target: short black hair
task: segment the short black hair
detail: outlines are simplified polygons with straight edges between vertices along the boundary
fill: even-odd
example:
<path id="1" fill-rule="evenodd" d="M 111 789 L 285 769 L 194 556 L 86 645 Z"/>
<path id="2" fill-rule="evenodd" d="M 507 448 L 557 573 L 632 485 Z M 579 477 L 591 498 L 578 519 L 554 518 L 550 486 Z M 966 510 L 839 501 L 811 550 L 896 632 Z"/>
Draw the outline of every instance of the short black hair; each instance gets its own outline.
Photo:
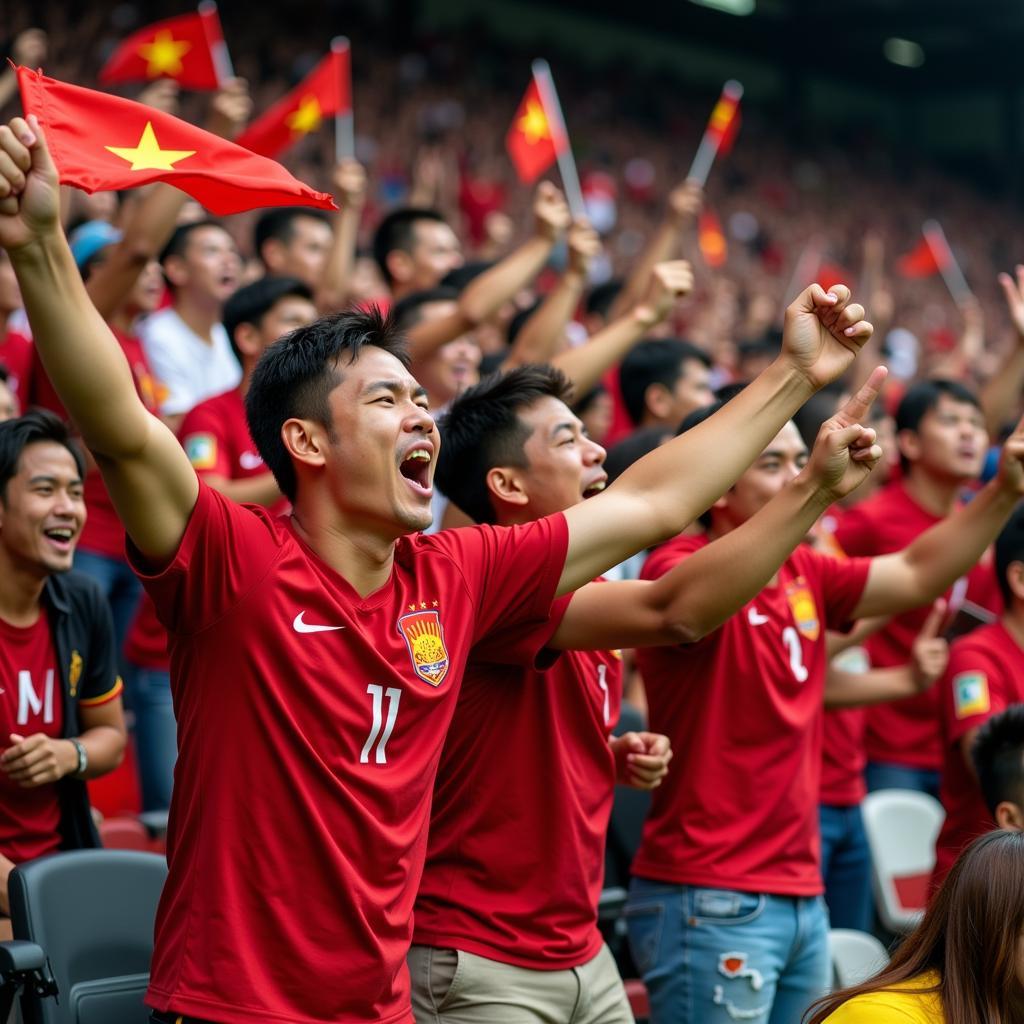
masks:
<path id="1" fill-rule="evenodd" d="M 976 770 L 983 797 L 990 812 L 994 817 L 997 806 L 1005 800 L 1024 808 L 1024 704 L 1014 704 L 1001 713 L 992 717 L 981 726 L 971 750 L 971 758 Z"/>
<path id="2" fill-rule="evenodd" d="M 458 292 L 462 291 L 475 279 L 495 265 L 495 261 L 474 260 L 476 261 L 469 261 L 458 267 L 454 268 L 447 273 L 441 281 L 442 286 L 453 288 Z"/>
<path id="3" fill-rule="evenodd" d="M 954 401 L 971 405 L 980 410 L 982 405 L 974 392 L 958 381 L 940 378 L 922 380 L 915 383 L 906 391 L 897 408 L 895 416 L 895 428 L 897 433 L 908 430 L 916 433 L 924 416 L 938 405 L 943 396 L 947 396 Z M 908 471 L 911 464 L 901 453 L 900 458 L 901 466 L 904 472 Z"/>
<path id="4" fill-rule="evenodd" d="M 291 332 L 268 347 L 255 366 L 245 401 L 249 430 L 259 453 L 272 473 L 282 493 L 291 501 L 295 500 L 297 485 L 295 469 L 281 436 L 284 421 L 294 417 L 310 419 L 327 428 L 333 439 L 329 395 L 342 379 L 339 363 L 346 354 L 348 365 L 355 361 L 364 346 L 375 346 L 393 355 L 408 368 L 409 358 L 404 339 L 391 318 L 382 314 L 378 307 L 372 306 L 367 310 L 347 311 L 326 316 Z"/>
<path id="5" fill-rule="evenodd" d="M 1001 531 L 995 543 L 995 570 L 1006 609 L 1011 610 L 1013 603 L 1013 597 L 1007 577 L 1010 565 L 1015 562 L 1024 562 L 1024 504 L 1019 504 Z"/>
<path id="6" fill-rule="evenodd" d="M 710 357 L 701 349 L 689 342 L 674 338 L 641 340 L 624 359 L 619 370 L 622 399 L 631 421 L 636 425 L 641 424 L 644 416 L 646 391 L 652 384 L 661 384 L 671 391 L 683 373 L 683 367 L 686 362 L 694 360 L 709 368 L 712 364 Z"/>
<path id="7" fill-rule="evenodd" d="M 407 330 L 419 323 L 422 317 L 421 313 L 422 307 L 428 304 L 438 302 L 457 302 L 459 297 L 458 291 L 451 287 L 441 285 L 434 288 L 421 290 L 410 294 L 395 303 L 392 308 L 392 316 L 397 327 L 403 330 Z"/>
<path id="8" fill-rule="evenodd" d="M 223 223 L 213 218 L 205 218 L 200 220 L 183 224 L 176 227 L 171 236 L 160 252 L 159 261 L 163 266 L 170 257 L 177 256 L 184 256 L 191 234 L 200 229 L 212 227 L 227 231 Z"/>
<path id="9" fill-rule="evenodd" d="M 569 404 L 573 385 L 560 371 L 548 365 L 525 365 L 490 377 L 469 388 L 457 398 L 439 422 L 442 442 L 434 479 L 441 491 L 460 509 L 478 523 L 493 523 L 496 517 L 486 480 L 489 470 L 500 465 L 526 467 L 524 445 L 531 432 L 518 416 L 542 398 L 552 397 Z"/>
<path id="10" fill-rule="evenodd" d="M 224 305 L 222 321 L 235 354 L 240 363 L 243 357 L 236 344 L 235 332 L 242 323 L 258 325 L 264 316 L 282 299 L 288 297 L 297 297 L 313 302 L 313 293 L 307 285 L 295 278 L 282 276 L 268 275 L 236 290 Z"/>
<path id="11" fill-rule="evenodd" d="M 295 233 L 295 222 L 300 218 L 314 219 L 330 227 L 330 221 L 326 213 L 319 209 L 303 207 L 286 207 L 268 210 L 259 217 L 254 228 L 254 246 L 257 257 L 263 261 L 263 245 L 270 240 L 277 240 L 286 245 L 290 243 Z"/>
<path id="12" fill-rule="evenodd" d="M 387 265 L 387 255 L 394 250 L 411 251 L 414 241 L 414 230 L 416 222 L 425 220 L 447 224 L 446 220 L 440 212 L 426 207 L 402 207 L 391 212 L 380 222 L 374 234 L 372 246 L 373 256 L 385 280 L 390 286 L 394 281 Z"/>
<path id="13" fill-rule="evenodd" d="M 607 475 L 609 484 L 615 481 L 626 469 L 658 447 L 673 435 L 671 430 L 662 425 L 636 429 L 609 449 L 604 464 L 604 468 Z"/>
<path id="14" fill-rule="evenodd" d="M 590 291 L 585 300 L 584 307 L 586 315 L 597 315 L 606 320 L 615 301 L 623 288 L 623 282 L 619 279 L 613 279 L 596 286 Z"/>
<path id="15" fill-rule="evenodd" d="M 19 461 L 25 448 L 32 444 L 42 442 L 52 442 L 62 445 L 72 455 L 80 478 L 84 480 L 86 469 L 82 453 L 74 444 L 68 426 L 55 414 L 46 410 L 33 410 L 21 416 L 0 423 L 0 497 L 5 501 L 8 482 L 17 474 Z"/>

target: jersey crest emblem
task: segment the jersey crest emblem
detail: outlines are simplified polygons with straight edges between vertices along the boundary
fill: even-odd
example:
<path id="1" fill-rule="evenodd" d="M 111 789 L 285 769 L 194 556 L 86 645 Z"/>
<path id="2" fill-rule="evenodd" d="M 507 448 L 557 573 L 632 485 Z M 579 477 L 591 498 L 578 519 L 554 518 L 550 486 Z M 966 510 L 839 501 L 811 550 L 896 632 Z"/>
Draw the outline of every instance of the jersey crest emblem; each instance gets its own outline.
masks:
<path id="1" fill-rule="evenodd" d="M 817 610 L 813 595 L 803 577 L 799 577 L 787 586 L 786 595 L 794 621 L 800 633 L 810 641 L 816 641 L 820 633 L 820 624 L 818 619 Z"/>
<path id="2" fill-rule="evenodd" d="M 983 673 L 978 671 L 970 671 L 957 674 L 952 681 L 954 695 L 955 713 L 958 720 L 989 712 L 990 708 L 990 700 L 987 676 Z"/>
<path id="3" fill-rule="evenodd" d="M 438 610 L 431 609 L 414 612 L 401 616 L 397 623 L 397 628 L 405 640 L 416 676 L 434 687 L 439 686 L 445 677 L 449 667 L 449 660 Z"/>
<path id="4" fill-rule="evenodd" d="M 193 467 L 198 470 L 210 469 L 215 467 L 217 462 L 217 442 L 215 436 L 209 433 L 198 433 L 189 435 L 185 440 L 184 447 L 187 455 Z"/>
<path id="5" fill-rule="evenodd" d="M 78 684 L 80 680 L 84 663 L 82 657 L 76 648 L 72 653 L 69 667 L 68 676 L 70 691 L 72 697 L 76 696 Z"/>

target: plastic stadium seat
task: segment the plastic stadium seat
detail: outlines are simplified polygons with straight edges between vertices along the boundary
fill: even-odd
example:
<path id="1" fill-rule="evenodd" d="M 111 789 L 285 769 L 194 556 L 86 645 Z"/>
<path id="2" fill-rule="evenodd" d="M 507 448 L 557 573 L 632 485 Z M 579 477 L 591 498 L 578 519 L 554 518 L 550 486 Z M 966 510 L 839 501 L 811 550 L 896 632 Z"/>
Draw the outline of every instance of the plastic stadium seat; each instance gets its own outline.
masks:
<path id="1" fill-rule="evenodd" d="M 892 932 L 901 933 L 911 930 L 921 919 L 926 902 L 928 882 L 934 865 L 934 845 L 944 818 L 944 812 L 940 803 L 929 795 L 912 790 L 888 789 L 869 793 L 863 804 L 863 814 L 872 860 L 873 883 L 878 913 L 883 925 Z"/>
<path id="2" fill-rule="evenodd" d="M 885 948 L 879 940 L 870 934 L 852 929 L 831 929 L 829 935 L 830 948 L 836 989 L 844 988 L 861 983 L 875 974 L 888 963 L 889 957 Z"/>
<path id="3" fill-rule="evenodd" d="M 107 849 L 132 850 L 147 852 L 157 852 L 153 847 L 153 839 L 141 821 L 133 817 L 114 817 L 104 819 L 100 824 L 98 829 L 103 847 Z"/>
<path id="4" fill-rule="evenodd" d="M 11 873 L 9 887 L 14 938 L 42 947 L 59 991 L 59 1001 L 42 994 L 31 984 L 22 998 L 24 1024 L 146 1024 L 149 1012 L 142 1002 L 148 983 L 156 905 L 167 874 L 165 858 L 149 853 L 114 850 L 89 850 L 53 854 L 18 867 Z M 4 952 L 14 944 L 0 944 L 0 968 Z"/>

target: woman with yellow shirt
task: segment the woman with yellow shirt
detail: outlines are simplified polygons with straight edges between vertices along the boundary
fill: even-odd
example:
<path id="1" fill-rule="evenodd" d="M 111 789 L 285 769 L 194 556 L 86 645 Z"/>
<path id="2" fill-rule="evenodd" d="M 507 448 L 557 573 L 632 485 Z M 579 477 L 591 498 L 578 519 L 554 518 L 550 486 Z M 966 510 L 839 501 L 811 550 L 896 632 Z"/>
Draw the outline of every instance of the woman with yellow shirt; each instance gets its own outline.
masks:
<path id="1" fill-rule="evenodd" d="M 806 1024 L 1020 1024 L 1024 1017 L 1024 833 L 996 830 L 980 837 L 964 850 L 929 906 L 920 926 L 900 944 L 888 966 L 870 981 L 832 994 L 814 1004 Z"/>

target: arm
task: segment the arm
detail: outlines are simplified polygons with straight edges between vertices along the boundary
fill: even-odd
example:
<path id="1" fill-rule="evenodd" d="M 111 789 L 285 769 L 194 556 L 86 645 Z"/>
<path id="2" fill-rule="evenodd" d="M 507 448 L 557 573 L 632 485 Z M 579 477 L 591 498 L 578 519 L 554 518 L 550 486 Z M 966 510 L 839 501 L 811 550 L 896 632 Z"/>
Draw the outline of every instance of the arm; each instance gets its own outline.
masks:
<path id="1" fill-rule="evenodd" d="M 887 615 L 870 619 L 863 619 L 856 622 L 852 629 L 845 633 L 828 630 L 826 637 L 826 645 L 827 655 L 830 660 L 848 649 L 862 645 L 866 639 L 886 626 L 891 619 Z"/>
<path id="2" fill-rule="evenodd" d="M 825 704 L 827 708 L 857 707 L 915 696 L 929 689 L 944 673 L 949 659 L 949 646 L 939 634 L 946 611 L 946 601 L 938 600 L 913 645 L 911 662 L 906 665 L 868 671 L 863 673 L 849 672 L 830 665 L 826 679 Z"/>
<path id="3" fill-rule="evenodd" d="M 576 395 L 584 395 L 599 382 L 607 370 L 621 361 L 636 344 L 646 336 L 650 329 L 667 318 L 678 299 L 687 295 L 692 290 L 693 278 L 691 266 L 686 260 L 660 263 L 653 270 L 644 301 L 629 312 L 595 333 L 584 345 L 569 349 L 554 356 L 549 362 L 564 373 L 573 384 Z"/>
<path id="4" fill-rule="evenodd" d="M 366 184 L 365 170 L 359 162 L 353 159 L 344 159 L 335 167 L 333 181 L 340 208 L 338 213 L 334 215 L 333 230 L 333 241 L 315 297 L 318 310 L 323 313 L 339 310 L 344 307 L 348 296 L 355 259 L 359 225 L 365 200 Z"/>
<path id="5" fill-rule="evenodd" d="M 1024 266 L 1018 265 L 1016 269 L 1016 281 L 1008 274 L 1000 274 L 998 279 L 1004 293 L 1015 332 L 1015 345 L 997 372 L 991 376 L 979 393 L 990 437 L 998 438 L 1004 426 L 1014 418 L 1018 411 L 1024 386 Z"/>
<path id="6" fill-rule="evenodd" d="M 885 377 L 880 369 L 842 411 L 822 426 L 808 465 L 794 480 L 745 523 L 694 553 L 657 580 L 590 583 L 575 594 L 549 646 L 556 648 L 627 647 L 693 642 L 712 631 L 756 596 L 805 537 L 818 517 L 839 497 L 853 490 L 866 478 L 882 453 L 874 443 L 874 431 L 859 426 Z"/>
<path id="7" fill-rule="evenodd" d="M 650 238 L 610 310 L 610 318 L 618 317 L 642 300 L 647 284 L 656 265 L 676 256 L 682 231 L 696 221 L 703 204 L 703 187 L 696 182 L 688 180 L 670 192 L 667 214 Z"/>
<path id="8" fill-rule="evenodd" d="M 42 362 L 61 399 L 97 461 L 120 518 L 140 551 L 153 560 L 167 559 L 177 548 L 198 495 L 198 482 L 189 461 L 171 431 L 146 411 L 137 395 L 130 370 L 115 338 L 90 302 L 59 225 L 57 174 L 38 124 L 18 118 L 0 129 L 0 192 L 0 242 L 10 254 Z"/>
<path id="9" fill-rule="evenodd" d="M 730 488 L 794 413 L 815 390 L 844 373 L 871 332 L 871 325 L 862 320 L 863 307 L 850 302 L 850 291 L 839 284 L 827 295 L 818 285 L 810 285 L 787 310 L 782 353 L 775 363 L 713 416 L 637 461 L 602 493 L 565 511 L 570 539 L 558 593 L 573 591 L 634 553 L 677 534 Z"/>
<path id="10" fill-rule="evenodd" d="M 78 767 L 78 752 L 71 740 L 50 738 L 39 732 L 26 738 L 12 732 L 10 739 L 12 744 L 0 758 L 0 765 L 11 780 L 24 788 L 32 788 L 56 782 L 66 776 L 75 774 Z M 122 762 L 126 743 L 126 729 L 121 698 L 117 697 L 99 706 L 79 706 L 80 733 L 76 738 L 85 748 L 89 764 L 82 778 L 91 779 L 104 775 L 115 769 Z"/>
<path id="11" fill-rule="evenodd" d="M 903 551 L 873 559 L 864 592 L 853 614 L 855 618 L 885 614 L 891 615 L 929 603 L 941 594 L 957 579 L 971 569 L 994 540 L 1024 492 L 1024 418 L 1004 445 L 997 475 L 966 505 L 919 536 Z"/>
<path id="12" fill-rule="evenodd" d="M 460 296 L 458 308 L 451 316 L 430 322 L 419 323 L 408 331 L 409 352 L 413 362 L 429 357 L 440 347 L 485 320 L 533 279 L 543 267 L 556 241 L 569 224 L 569 212 L 562 195 L 550 182 L 542 182 L 537 191 L 534 203 L 535 229 L 533 236 L 504 259 L 471 282 Z"/>
<path id="13" fill-rule="evenodd" d="M 983 353 L 985 345 L 983 312 L 980 304 L 974 296 L 970 295 L 961 300 L 958 307 L 963 320 L 963 327 L 956 346 L 932 371 L 934 375 L 956 379 L 961 379 L 969 375 Z"/>
<path id="14" fill-rule="evenodd" d="M 568 231 L 569 266 L 557 284 L 522 328 L 500 369 L 504 370 L 524 364 L 549 362 L 563 346 L 566 326 L 573 316 L 584 290 L 592 260 L 602 250 L 599 235 L 584 221 L 577 221 Z"/>

